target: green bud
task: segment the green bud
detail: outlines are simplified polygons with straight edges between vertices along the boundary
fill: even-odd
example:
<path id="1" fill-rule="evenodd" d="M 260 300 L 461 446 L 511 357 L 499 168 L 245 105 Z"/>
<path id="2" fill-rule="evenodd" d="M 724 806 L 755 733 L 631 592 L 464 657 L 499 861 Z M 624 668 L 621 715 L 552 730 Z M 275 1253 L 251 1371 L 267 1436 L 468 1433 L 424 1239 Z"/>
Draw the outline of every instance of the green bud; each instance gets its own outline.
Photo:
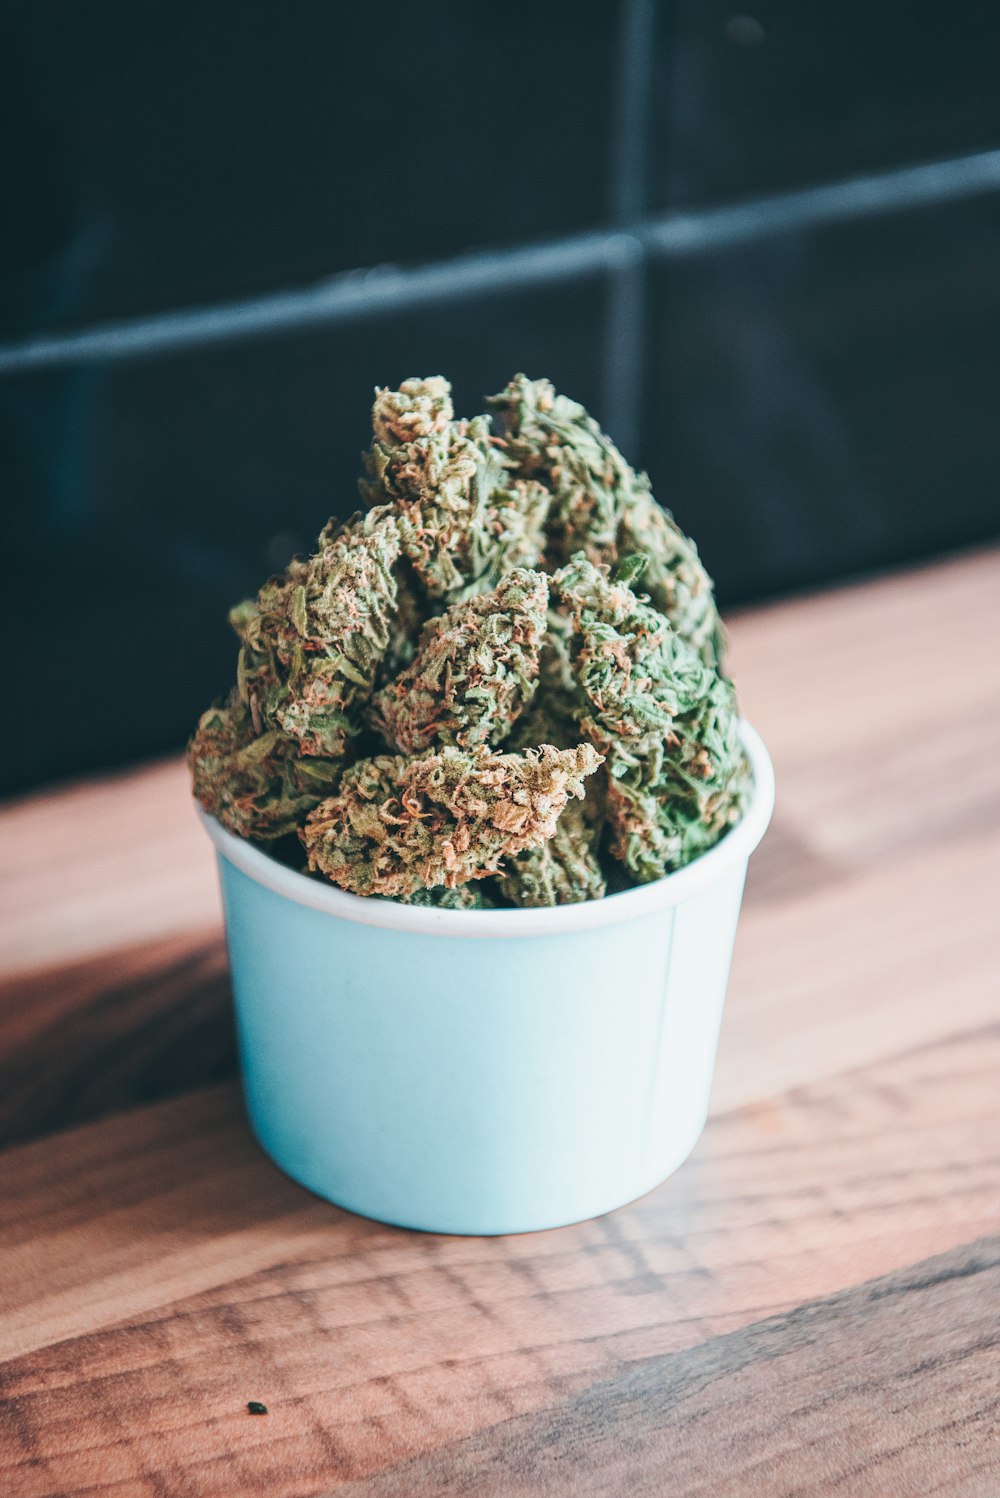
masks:
<path id="1" fill-rule="evenodd" d="M 371 505 L 392 504 L 404 551 L 429 598 L 448 603 L 494 587 L 511 568 L 537 566 L 544 544 L 544 524 L 551 498 L 541 483 L 509 474 L 486 415 L 468 421 L 451 419 L 450 386 L 438 379 L 411 379 L 396 391 L 378 390 L 373 415 L 374 441 L 365 462 L 367 476 L 360 484 L 362 495 Z"/>
<path id="2" fill-rule="evenodd" d="M 432 609 L 428 604 L 406 558 L 401 558 L 395 572 L 397 588 L 396 611 L 391 624 L 389 644 L 380 664 L 377 681 L 383 683 L 392 680 L 413 660 L 421 631 Z"/>
<path id="3" fill-rule="evenodd" d="M 548 588 L 544 574 L 516 568 L 493 590 L 457 604 L 423 628 L 414 662 L 374 697 L 368 711 L 368 722 L 392 747 L 406 754 L 418 753 L 436 744 L 470 748 L 480 744 L 500 744 L 534 694 L 538 679 L 539 649 L 545 629 Z"/>
<path id="4" fill-rule="evenodd" d="M 539 653 L 537 690 L 532 703 L 516 723 L 506 743 L 510 749 L 523 749 L 545 743 L 565 749 L 578 742 L 579 736 L 574 716 L 578 695 L 570 654 L 573 631 L 571 617 L 551 605 L 547 614 L 546 631 Z"/>
<path id="5" fill-rule="evenodd" d="M 372 415 L 374 436 L 379 448 L 384 451 L 409 444 L 417 440 L 447 431 L 454 418 L 450 383 L 440 375 L 424 379 L 411 378 L 404 381 L 398 391 L 376 389 Z"/>
<path id="6" fill-rule="evenodd" d="M 560 816 L 553 836 L 536 848 L 527 850 L 506 860 L 497 881 L 501 894 L 515 906 L 524 907 L 549 906 L 601 898 L 606 892 L 606 880 L 598 859 L 602 823 L 601 794 L 592 797 L 591 788 L 597 780 L 596 776 L 588 784 L 585 800 L 571 802 Z"/>
<path id="7" fill-rule="evenodd" d="M 269 580 L 254 603 L 240 604 L 229 617 L 242 642 L 237 685 L 257 731 L 276 727 L 296 741 L 302 754 L 336 759 L 346 754 L 350 740 L 362 730 L 361 707 L 371 693 L 381 661 L 392 643 L 397 604 L 397 583 L 393 572 L 400 554 L 400 538 L 394 515 L 384 507 L 343 526 L 328 525 L 321 534 L 315 556 L 294 562 L 282 577 Z"/>
<path id="8" fill-rule="evenodd" d="M 750 790 L 749 768 L 739 739 L 737 706 L 732 686 L 687 643 L 651 605 L 640 600 L 625 583 L 613 581 L 581 555 L 553 577 L 554 594 L 574 619 L 572 658 L 579 691 L 576 721 L 607 760 L 607 817 L 613 832 L 611 851 L 641 880 L 651 880 L 683 865 L 714 844 L 742 814 Z"/>
<path id="9" fill-rule="evenodd" d="M 711 581 L 700 561 L 695 545 L 653 498 L 646 475 L 636 473 L 581 405 L 557 393 L 548 380 L 531 381 L 519 374 L 488 404 L 504 418 L 506 455 L 523 477 L 541 480 L 553 495 L 548 522 L 548 557 L 558 567 L 580 551 L 593 563 L 611 565 L 640 551 L 648 556 L 644 584 L 654 606 L 667 616 L 674 628 L 713 665 L 720 661 L 724 638 L 714 603 Z"/>
<path id="10" fill-rule="evenodd" d="M 401 903 L 419 907 L 455 910 L 480 910 L 494 908 L 495 901 L 491 899 L 484 886 L 484 882 L 471 882 L 451 888 L 440 886 L 430 889 L 419 889 Z"/>
<path id="11" fill-rule="evenodd" d="M 192 774 L 194 793 L 202 807 L 236 835 L 256 841 L 273 841 L 297 831 L 311 809 L 336 789 L 343 761 L 302 757 L 294 740 L 275 728 L 256 733 L 249 711 L 234 692 L 227 702 L 218 704 L 203 714 L 188 749 L 188 762 Z"/>
<path id="12" fill-rule="evenodd" d="M 613 570 L 611 575 L 614 582 L 622 582 L 631 587 L 640 579 L 647 570 L 649 565 L 649 555 L 645 553 L 634 553 L 623 558 Z"/>
<path id="13" fill-rule="evenodd" d="M 483 747 L 468 751 L 452 748 L 414 758 L 386 755 L 359 762 L 345 772 L 336 795 L 325 800 L 308 816 L 302 835 L 310 867 L 353 893 L 407 899 L 422 888 L 453 887 L 497 873 L 504 858 L 552 838 L 559 816 L 570 798 L 584 794 L 583 780 L 601 764 L 601 757 L 588 743 L 564 752 L 547 745 L 523 754 L 500 754 Z"/>

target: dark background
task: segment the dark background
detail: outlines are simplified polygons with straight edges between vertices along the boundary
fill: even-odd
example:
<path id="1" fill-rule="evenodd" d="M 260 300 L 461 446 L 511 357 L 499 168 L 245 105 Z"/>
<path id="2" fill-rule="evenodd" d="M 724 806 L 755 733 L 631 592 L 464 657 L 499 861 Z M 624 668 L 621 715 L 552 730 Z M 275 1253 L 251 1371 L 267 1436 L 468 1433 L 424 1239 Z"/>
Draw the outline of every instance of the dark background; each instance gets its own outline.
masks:
<path id="1" fill-rule="evenodd" d="M 19 0 L 0 9 L 0 149 L 6 225 L 0 241 L 0 450 L 7 541 L 3 625 L 9 645 L 0 790 L 9 791 L 177 747 L 234 669 L 225 609 L 311 540 L 329 513 L 350 513 L 373 387 L 416 373 L 447 373 L 467 414 L 517 369 L 548 376 L 595 411 L 698 542 L 728 606 L 970 546 L 1000 534 L 1000 36 L 993 6 L 769 0 L 745 11 L 708 0 L 603 3 L 381 4 Z"/>

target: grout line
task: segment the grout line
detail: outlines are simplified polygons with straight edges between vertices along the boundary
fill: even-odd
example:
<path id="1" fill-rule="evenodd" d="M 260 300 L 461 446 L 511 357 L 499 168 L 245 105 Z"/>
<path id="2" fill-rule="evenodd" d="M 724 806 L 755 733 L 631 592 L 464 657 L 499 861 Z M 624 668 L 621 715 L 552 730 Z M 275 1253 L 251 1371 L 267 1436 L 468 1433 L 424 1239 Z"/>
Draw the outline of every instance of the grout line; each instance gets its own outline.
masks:
<path id="1" fill-rule="evenodd" d="M 843 181 L 692 213 L 671 213 L 647 222 L 635 230 L 650 255 L 668 257 L 691 255 L 782 233 L 974 197 L 1000 189 L 1000 149 L 862 176 Z"/>
<path id="2" fill-rule="evenodd" d="M 1000 189 L 1000 149 L 937 163 L 924 164 L 694 213 L 672 212 L 605 233 L 590 233 L 504 251 L 471 254 L 413 269 L 386 266 L 340 274 L 314 286 L 231 303 L 117 321 L 65 334 L 44 334 L 0 348 L 0 375 L 97 362 L 142 358 L 176 350 L 365 318 L 467 297 L 559 283 L 588 275 L 633 273 L 647 255 L 660 259 L 696 255 L 774 235 L 977 196 Z"/>
<path id="3" fill-rule="evenodd" d="M 339 274 L 312 286 L 240 301 L 112 322 L 64 334 L 44 334 L 0 349 L 0 375 L 91 362 L 128 360 L 183 349 L 348 321 L 470 297 L 556 283 L 613 270 L 634 260 L 642 251 L 632 236 L 610 230 L 496 252 L 476 253 L 416 268 L 385 266 Z"/>
<path id="4" fill-rule="evenodd" d="M 615 149 L 613 155 L 610 209 L 612 220 L 619 227 L 625 227 L 641 217 L 645 206 L 647 142 L 652 88 L 655 5 L 652 0 L 622 0 L 621 41 L 618 61 L 614 129 Z"/>
<path id="5" fill-rule="evenodd" d="M 656 14 L 654 0 L 622 0 L 614 130 L 614 148 L 609 198 L 612 221 L 622 230 L 640 218 L 645 207 L 647 146 L 653 71 L 653 49 Z M 625 452 L 635 452 L 638 442 L 641 373 L 644 358 L 643 317 L 645 281 L 641 256 L 611 273 L 604 324 L 604 349 L 602 422 Z"/>

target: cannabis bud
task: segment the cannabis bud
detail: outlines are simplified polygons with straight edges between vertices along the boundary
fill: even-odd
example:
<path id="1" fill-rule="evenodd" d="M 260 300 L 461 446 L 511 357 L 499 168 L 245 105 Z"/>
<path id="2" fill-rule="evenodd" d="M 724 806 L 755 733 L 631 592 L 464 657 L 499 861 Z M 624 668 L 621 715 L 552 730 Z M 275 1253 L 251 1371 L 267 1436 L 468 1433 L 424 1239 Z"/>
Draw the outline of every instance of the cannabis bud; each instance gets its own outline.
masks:
<path id="1" fill-rule="evenodd" d="M 397 586 L 393 569 L 400 555 L 400 536 L 394 515 L 386 507 L 339 528 L 331 522 L 320 535 L 317 553 L 306 562 L 293 562 L 283 577 L 270 579 L 254 601 L 238 606 L 229 617 L 242 642 L 237 675 L 239 697 L 249 709 L 255 728 L 277 727 L 296 741 L 303 756 L 338 757 L 346 754 L 350 740 L 362 730 L 360 710 L 373 689 L 379 664 L 389 648 L 397 603 Z"/>
<path id="2" fill-rule="evenodd" d="M 344 774 L 338 793 L 322 802 L 307 818 L 303 835 L 309 866 L 356 894 L 409 898 L 425 887 L 454 886 L 497 873 L 504 858 L 538 846 L 554 835 L 559 815 L 571 796 L 583 796 L 583 778 L 597 770 L 602 758 L 588 743 L 562 752 L 547 745 L 520 755 L 496 753 L 483 746 L 467 752 L 453 747 L 416 757 L 384 755 L 359 762 Z"/>
<path id="3" fill-rule="evenodd" d="M 581 555 L 553 576 L 553 588 L 573 620 L 571 657 L 580 692 L 575 718 L 583 732 L 607 758 L 607 819 L 612 832 L 611 851 L 643 882 L 683 865 L 713 844 L 742 814 L 749 791 L 750 772 L 738 734 L 736 703 L 732 685 L 707 663 L 650 603 L 641 601 L 624 580 L 615 581 Z"/>
<path id="4" fill-rule="evenodd" d="M 506 428 L 505 452 L 523 477 L 540 479 L 552 495 L 548 555 L 554 566 L 566 562 L 579 550 L 593 563 L 613 565 L 631 554 L 642 553 L 646 558 L 644 586 L 653 604 L 711 664 L 720 664 L 725 640 L 715 606 L 712 585 L 693 543 L 654 500 L 646 475 L 636 473 L 581 405 L 555 392 L 549 380 L 530 381 L 520 374 L 488 404 L 503 416 Z"/>
<path id="5" fill-rule="evenodd" d="M 466 748 L 503 741 L 537 687 L 540 647 L 545 634 L 548 593 L 548 579 L 541 573 L 516 568 L 493 590 L 455 605 L 423 628 L 413 662 L 375 695 L 368 712 L 369 723 L 395 748 L 410 754 L 429 748 L 434 742 Z"/>
<path id="6" fill-rule="evenodd" d="M 595 809 L 601 798 L 591 799 L 588 787 L 583 800 L 571 802 L 559 818 L 553 836 L 539 845 L 507 858 L 498 879 L 500 893 L 515 906 L 524 907 L 555 905 L 599 898 L 606 893 L 607 883 L 598 855 L 602 826 Z"/>
<path id="7" fill-rule="evenodd" d="M 250 713 L 235 693 L 202 715 L 188 753 L 196 797 L 206 810 L 234 832 L 245 838 L 269 842 L 297 832 L 309 811 L 335 789 L 341 772 L 341 760 L 303 757 L 295 740 L 277 728 L 257 732 Z"/>
<path id="8" fill-rule="evenodd" d="M 439 378 L 405 381 L 398 391 L 378 390 L 373 411 L 374 442 L 365 462 L 367 476 L 360 484 L 362 496 L 371 504 L 393 506 L 404 551 L 429 598 L 448 603 L 494 586 L 514 566 L 537 566 L 544 546 L 544 526 L 551 495 L 538 480 L 511 474 L 491 433 L 488 416 L 454 421 L 448 383 Z"/>
<path id="9" fill-rule="evenodd" d="M 368 511 L 323 528 L 314 554 L 294 561 L 229 616 L 240 643 L 235 689 L 202 716 L 188 750 L 196 798 L 225 826 L 353 893 L 451 909 L 550 905 L 591 899 L 678 868 L 709 847 L 741 816 L 750 793 L 750 771 L 740 743 L 734 692 L 721 667 L 724 635 L 697 551 L 583 407 L 520 374 L 489 403 L 494 415 L 456 419 L 448 381 L 434 376 L 376 392 L 371 445 L 360 486 Z"/>

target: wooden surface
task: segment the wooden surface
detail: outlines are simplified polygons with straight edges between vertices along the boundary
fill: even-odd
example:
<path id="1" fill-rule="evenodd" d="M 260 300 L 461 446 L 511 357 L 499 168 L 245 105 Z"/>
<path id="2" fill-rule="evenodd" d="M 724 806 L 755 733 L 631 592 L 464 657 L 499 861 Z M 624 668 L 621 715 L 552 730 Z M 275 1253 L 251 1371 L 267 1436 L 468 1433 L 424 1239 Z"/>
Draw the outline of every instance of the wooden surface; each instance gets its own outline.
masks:
<path id="1" fill-rule="evenodd" d="M 214 873 L 176 761 L 16 804 L 0 814 L 0 1496 L 7 1498 L 356 1494 L 662 1494 L 999 1498 L 1000 1480 L 1000 553 L 748 614 L 733 622 L 733 663 L 745 709 L 772 749 L 780 790 L 775 822 L 751 869 L 723 1034 L 711 1121 L 689 1164 L 646 1198 L 603 1219 L 554 1232 L 487 1241 L 411 1234 L 355 1218 L 313 1198 L 274 1169 L 249 1139 L 239 1105 Z"/>

